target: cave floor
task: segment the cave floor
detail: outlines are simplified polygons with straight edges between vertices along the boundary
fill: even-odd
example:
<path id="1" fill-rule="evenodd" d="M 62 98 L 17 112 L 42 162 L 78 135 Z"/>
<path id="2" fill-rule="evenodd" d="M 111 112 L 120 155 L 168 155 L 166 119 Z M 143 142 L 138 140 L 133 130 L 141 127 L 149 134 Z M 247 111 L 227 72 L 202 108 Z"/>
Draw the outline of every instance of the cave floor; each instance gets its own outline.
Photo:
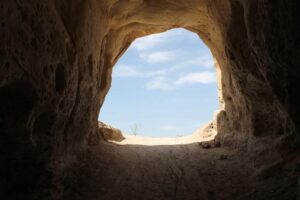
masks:
<path id="1" fill-rule="evenodd" d="M 102 141 L 100 145 L 90 147 L 82 165 L 82 169 L 77 177 L 77 187 L 81 190 L 70 188 L 72 193 L 68 194 L 69 198 L 76 199 L 81 199 L 128 200 L 162 200 L 166 199 L 175 200 L 210 200 L 214 199 L 218 200 L 225 199 L 243 199 L 254 191 L 251 187 L 251 174 L 253 173 L 251 165 L 245 158 L 236 151 L 232 149 L 224 147 L 204 149 L 197 143 L 178 145 L 160 145 L 154 146 L 132 145 L 119 145 Z"/>

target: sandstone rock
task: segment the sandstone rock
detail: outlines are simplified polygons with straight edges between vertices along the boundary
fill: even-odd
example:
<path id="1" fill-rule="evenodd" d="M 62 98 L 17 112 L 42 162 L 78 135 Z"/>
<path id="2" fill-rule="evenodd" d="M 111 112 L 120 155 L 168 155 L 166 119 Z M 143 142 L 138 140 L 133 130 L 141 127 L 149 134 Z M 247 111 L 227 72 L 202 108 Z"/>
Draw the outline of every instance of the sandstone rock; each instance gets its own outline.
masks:
<path id="1" fill-rule="evenodd" d="M 0 2 L 0 158 L 1 194 L 8 194 L 0 199 L 32 199 L 44 194 L 55 194 L 63 197 L 64 187 L 73 189 L 63 177 L 73 177 L 74 167 L 80 164 L 88 148 L 88 139 L 98 134 L 99 129 L 97 125 L 98 115 L 111 84 L 112 67 L 136 38 L 154 33 L 158 33 L 177 27 L 185 28 L 199 35 L 211 50 L 215 58 L 218 77 L 220 108 L 216 123 L 218 133 L 217 140 L 221 143 L 246 152 L 256 168 L 270 164 L 292 152 L 299 152 L 300 136 L 300 97 L 299 93 L 300 79 L 300 53 L 299 49 L 300 33 L 300 19 L 298 2 L 294 0 L 287 1 L 257 0 L 155 0 L 151 1 L 141 0 L 46 0 L 42 1 L 32 0 L 23 1 L 4 0 Z M 282 146 L 277 143 L 283 136 L 289 136 Z"/>
<path id="2" fill-rule="evenodd" d="M 259 179 L 266 179 L 279 174 L 283 170 L 282 168 L 284 163 L 282 161 L 278 161 L 269 165 L 263 166 L 255 172 L 254 176 Z"/>
<path id="3" fill-rule="evenodd" d="M 104 139 L 108 141 L 117 141 L 119 142 L 125 139 L 125 138 L 122 134 L 121 130 L 114 128 L 112 126 L 102 123 L 104 122 L 100 122 L 98 123 L 99 127 L 99 134 L 101 134 Z"/>
<path id="4" fill-rule="evenodd" d="M 298 199 L 296 200 L 300 199 L 300 175 L 297 182 L 297 185 L 298 189 L 297 187 L 298 192 L 297 197 Z"/>

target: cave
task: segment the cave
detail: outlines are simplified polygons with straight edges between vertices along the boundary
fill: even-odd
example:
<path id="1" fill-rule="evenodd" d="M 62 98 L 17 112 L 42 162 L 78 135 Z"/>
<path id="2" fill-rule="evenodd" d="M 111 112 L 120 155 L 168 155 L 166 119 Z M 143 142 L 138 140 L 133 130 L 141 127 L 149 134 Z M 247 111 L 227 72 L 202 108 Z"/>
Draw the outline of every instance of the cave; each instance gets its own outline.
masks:
<path id="1" fill-rule="evenodd" d="M 300 18 L 297 12 L 298 6 L 297 1 L 245 0 L 189 0 L 183 1 L 151 0 L 121 0 L 117 1 L 81 0 L 66 1 L 56 0 L 35 1 L 1 0 L 0 5 L 0 152 L 0 199 L 76 199 L 80 200 L 109 199 L 208 199 L 266 199 L 295 200 L 300 198 L 300 162 L 299 145 L 300 111 L 299 103 L 300 69 Z M 124 146 L 117 148 L 112 144 L 106 142 L 99 129 L 98 114 L 110 87 L 113 67 L 129 46 L 136 38 L 168 30 L 173 28 L 184 28 L 197 34 L 210 49 L 216 60 L 221 108 L 214 120 L 217 135 L 215 139 L 204 144 L 156 147 Z M 182 152 L 189 157 L 181 157 Z M 164 163 L 163 167 L 155 163 Z"/>

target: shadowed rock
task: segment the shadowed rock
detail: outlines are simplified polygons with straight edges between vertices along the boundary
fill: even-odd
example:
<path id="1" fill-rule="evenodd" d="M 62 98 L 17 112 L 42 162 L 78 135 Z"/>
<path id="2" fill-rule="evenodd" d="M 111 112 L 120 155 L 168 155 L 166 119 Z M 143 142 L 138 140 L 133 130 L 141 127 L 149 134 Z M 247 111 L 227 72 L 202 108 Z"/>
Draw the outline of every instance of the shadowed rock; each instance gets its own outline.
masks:
<path id="1" fill-rule="evenodd" d="M 105 175 L 107 168 L 115 172 L 120 172 L 114 160 L 114 153 L 100 155 L 105 145 L 100 140 L 97 147 L 89 145 L 92 138 L 99 138 L 98 115 L 111 83 L 112 67 L 136 38 L 165 31 L 179 26 L 196 33 L 207 44 L 215 58 L 218 80 L 220 107 L 214 121 L 218 134 L 215 140 L 223 146 L 238 152 L 248 159 L 246 163 L 253 168 L 248 174 L 241 171 L 238 176 L 246 177 L 244 182 L 232 173 L 225 173 L 233 176 L 231 187 L 240 187 L 239 193 L 245 188 L 250 192 L 243 194 L 227 193 L 226 182 L 221 182 L 213 189 L 225 192 L 222 199 L 273 199 L 288 200 L 297 198 L 299 174 L 296 169 L 299 158 L 300 98 L 299 92 L 300 82 L 300 23 L 299 6 L 296 0 L 285 1 L 259 0 L 129 0 L 50 0 L 36 1 L 1 0 L 0 5 L 0 160 L 0 199 L 100 199 L 109 190 L 102 190 L 98 184 L 103 184 L 107 181 L 116 180 L 118 188 L 127 184 L 121 175 L 111 179 Z M 196 182 L 201 189 L 192 187 L 194 192 L 189 198 L 200 199 L 197 195 L 202 194 L 208 198 L 216 198 L 218 192 L 207 189 L 197 180 L 197 175 L 206 176 L 204 172 L 210 168 L 203 165 L 199 173 L 193 172 L 191 177 L 187 170 L 183 177 L 175 163 L 184 162 L 179 155 L 167 170 L 168 178 L 160 183 L 167 186 L 166 197 L 178 198 L 177 184 L 185 188 L 184 182 Z M 148 153 L 149 159 L 139 155 L 129 153 L 129 157 L 119 164 L 139 162 L 138 158 L 148 163 L 156 163 Z M 209 171 L 214 181 L 223 165 L 222 161 L 213 171 Z M 144 181 L 151 179 L 144 174 L 137 172 Z M 259 179 L 249 179 L 258 170 Z M 164 154 L 166 160 L 171 159 L 174 154 Z M 149 189 L 154 198 L 158 191 Z M 200 162 L 190 162 L 189 165 L 196 166 Z M 134 175 L 135 165 L 130 165 Z M 281 162 L 280 167 L 271 164 Z M 238 185 L 247 182 L 244 187 Z M 163 191 L 159 197 L 164 198 Z M 190 150 L 185 150 L 188 155 Z"/>

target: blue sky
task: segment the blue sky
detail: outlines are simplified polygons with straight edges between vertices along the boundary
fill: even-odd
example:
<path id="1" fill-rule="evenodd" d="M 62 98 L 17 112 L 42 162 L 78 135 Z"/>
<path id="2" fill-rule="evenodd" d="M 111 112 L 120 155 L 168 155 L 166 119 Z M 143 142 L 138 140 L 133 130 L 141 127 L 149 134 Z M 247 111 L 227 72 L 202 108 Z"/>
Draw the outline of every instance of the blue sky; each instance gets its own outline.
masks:
<path id="1" fill-rule="evenodd" d="M 99 120 L 111 125 L 122 130 L 125 134 L 132 134 L 136 126 L 138 135 L 157 137 L 173 137 L 191 134 L 198 128 L 212 119 L 214 113 L 218 108 L 216 78 L 212 55 L 210 51 L 207 47 L 196 34 L 184 29 L 173 29 L 163 33 L 155 34 L 137 39 L 131 45 L 115 66 L 113 72 L 112 86 L 107 96 L 99 116 Z"/>

